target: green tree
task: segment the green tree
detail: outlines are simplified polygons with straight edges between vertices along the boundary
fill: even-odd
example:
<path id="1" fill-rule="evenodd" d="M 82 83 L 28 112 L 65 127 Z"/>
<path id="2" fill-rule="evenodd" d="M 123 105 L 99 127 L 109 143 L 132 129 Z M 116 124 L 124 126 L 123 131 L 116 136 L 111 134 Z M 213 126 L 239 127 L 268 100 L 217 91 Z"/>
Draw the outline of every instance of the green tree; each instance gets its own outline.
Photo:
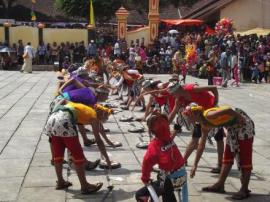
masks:
<path id="1" fill-rule="evenodd" d="M 95 11 L 95 16 L 98 21 L 104 21 L 108 20 L 113 16 L 115 12 L 121 5 L 125 5 L 129 3 L 130 3 L 131 0 L 93 0 L 93 3 Z M 57 8 L 64 11 L 64 13 L 70 16 L 74 16 L 88 18 L 89 16 L 89 7 L 90 1 L 88 0 L 56 0 L 55 3 Z"/>
<path id="2" fill-rule="evenodd" d="M 147 12 L 148 8 L 148 0 L 93 0 L 93 4 L 95 9 L 95 16 L 98 22 L 99 21 L 105 21 L 109 20 L 112 16 L 114 16 L 115 11 L 122 5 L 126 7 L 128 9 L 135 9 L 139 11 L 140 12 Z M 58 9 L 62 10 L 66 14 L 70 16 L 73 16 L 87 18 L 89 17 L 89 6 L 90 0 L 55 0 L 55 3 Z M 199 0 L 160 0 L 160 5 L 163 6 L 167 4 L 172 4 L 177 7 L 181 5 L 191 5 L 197 1 Z"/>
<path id="3" fill-rule="evenodd" d="M 3 10 L 5 14 L 5 17 L 8 18 L 9 16 L 9 11 L 10 9 L 14 4 L 17 0 L 0 0 L 0 6 Z"/>

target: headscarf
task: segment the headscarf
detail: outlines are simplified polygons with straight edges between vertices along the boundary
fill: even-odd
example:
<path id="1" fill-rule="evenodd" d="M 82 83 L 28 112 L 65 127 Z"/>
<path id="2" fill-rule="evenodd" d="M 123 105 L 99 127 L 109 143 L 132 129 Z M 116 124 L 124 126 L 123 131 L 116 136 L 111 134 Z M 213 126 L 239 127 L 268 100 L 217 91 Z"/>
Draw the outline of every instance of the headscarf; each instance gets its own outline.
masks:
<path id="1" fill-rule="evenodd" d="M 155 134 L 155 137 L 163 142 L 170 142 L 171 140 L 171 135 L 170 131 L 169 122 L 166 116 L 159 113 L 156 113 L 148 119 L 147 124 L 149 128 L 150 131 L 155 131 L 154 136 Z"/>
<path id="2" fill-rule="evenodd" d="M 103 106 L 99 104 L 96 104 L 95 106 L 95 110 L 98 111 L 98 110 L 106 113 L 109 115 L 111 115 L 113 112 L 113 110 L 109 108 Z"/>
<path id="3" fill-rule="evenodd" d="M 188 105 L 182 113 L 184 116 L 190 116 L 192 112 L 194 112 L 203 111 L 203 107 L 198 105 L 197 103 L 192 103 Z"/>

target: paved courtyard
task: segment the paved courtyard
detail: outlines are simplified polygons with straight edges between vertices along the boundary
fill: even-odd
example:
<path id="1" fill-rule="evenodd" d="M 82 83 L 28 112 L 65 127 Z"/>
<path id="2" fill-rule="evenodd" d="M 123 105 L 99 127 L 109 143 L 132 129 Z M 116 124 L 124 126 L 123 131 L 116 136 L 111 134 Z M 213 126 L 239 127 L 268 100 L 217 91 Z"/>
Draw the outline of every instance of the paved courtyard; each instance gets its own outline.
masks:
<path id="1" fill-rule="evenodd" d="M 101 201 L 107 189 L 106 172 L 99 169 L 87 173 L 87 177 L 90 182 L 100 181 L 104 182 L 104 187 L 98 194 L 87 196 L 81 196 L 78 180 L 74 170 L 65 167 L 64 176 L 74 185 L 66 191 L 55 191 L 55 184 L 56 178 L 54 168 L 50 164 L 51 157 L 47 137 L 41 133 L 47 118 L 49 103 L 53 99 L 56 86 L 55 72 L 35 72 L 31 74 L 22 74 L 18 72 L 8 72 L 0 71 L 0 201 L 31 201 L 35 202 L 46 201 L 73 202 L 86 201 L 97 202 Z M 245 201 L 256 202 L 270 202 L 270 139 L 269 135 L 270 101 L 270 85 L 244 84 L 239 88 L 220 89 L 220 102 L 244 109 L 255 120 L 256 130 L 256 135 L 254 143 L 254 168 L 250 186 L 252 193 L 251 197 Z M 136 144 L 142 140 L 147 140 L 147 133 L 133 134 L 126 131 L 133 125 L 141 125 L 135 122 L 129 123 L 119 122 L 119 118 L 123 115 L 131 114 L 131 112 L 121 112 L 109 118 L 105 126 L 111 130 L 109 134 L 111 139 L 123 143 L 123 147 L 115 149 L 107 148 L 112 159 L 121 162 L 122 168 L 114 170 L 110 174 L 115 188 L 106 201 L 134 201 L 134 192 L 143 185 L 140 180 L 141 170 L 141 164 L 145 150 L 136 149 Z M 195 179 L 189 179 L 189 193 L 191 202 L 230 201 L 231 193 L 236 191 L 240 187 L 239 174 L 235 166 L 227 181 L 226 188 L 227 194 L 222 195 L 218 194 L 201 193 L 201 188 L 215 182 L 218 176 L 213 174 L 209 173 L 210 168 L 216 164 L 217 155 L 214 146 L 208 144 L 202 159 Z M 190 138 L 189 133 L 185 132 L 176 138 L 176 142 L 183 154 Z M 86 157 L 91 161 L 101 157 L 95 145 L 90 148 L 84 148 Z M 188 77 L 188 82 L 196 82 L 206 85 L 206 81 Z M 161 80 L 167 79 L 168 75 L 150 75 Z M 142 116 L 135 109 L 134 116 Z M 192 165 L 194 154 L 189 161 L 189 165 Z"/>

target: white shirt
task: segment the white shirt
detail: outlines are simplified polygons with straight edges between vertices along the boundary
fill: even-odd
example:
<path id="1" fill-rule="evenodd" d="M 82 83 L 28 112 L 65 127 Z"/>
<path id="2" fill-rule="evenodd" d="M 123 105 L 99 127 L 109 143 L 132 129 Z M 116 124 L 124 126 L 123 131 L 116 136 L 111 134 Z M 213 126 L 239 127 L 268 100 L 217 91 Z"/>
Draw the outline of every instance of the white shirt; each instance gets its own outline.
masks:
<path id="1" fill-rule="evenodd" d="M 24 50 L 25 55 L 27 53 L 30 59 L 33 59 L 34 57 L 33 48 L 29 45 L 27 45 Z"/>
<path id="2" fill-rule="evenodd" d="M 120 54 L 121 53 L 120 46 L 120 45 L 117 41 L 114 46 L 114 54 L 117 55 L 115 54 Z"/>

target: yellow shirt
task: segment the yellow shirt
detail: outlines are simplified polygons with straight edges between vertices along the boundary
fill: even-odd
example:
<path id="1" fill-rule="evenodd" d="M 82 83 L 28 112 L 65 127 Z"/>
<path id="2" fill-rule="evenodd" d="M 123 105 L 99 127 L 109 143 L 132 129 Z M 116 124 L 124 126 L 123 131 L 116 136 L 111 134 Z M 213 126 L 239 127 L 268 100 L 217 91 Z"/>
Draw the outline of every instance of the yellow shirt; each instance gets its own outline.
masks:
<path id="1" fill-rule="evenodd" d="M 87 125 L 91 119 L 96 119 L 97 117 L 96 111 L 92 108 L 83 104 L 70 102 L 66 105 L 73 108 L 75 109 L 75 110 L 77 121 L 80 124 Z"/>
<path id="2" fill-rule="evenodd" d="M 230 125 L 234 123 L 235 123 L 236 118 L 232 116 L 228 115 L 223 115 L 215 118 L 211 118 L 211 119 L 207 117 L 208 113 L 214 111 L 218 111 L 230 108 L 231 107 L 225 106 L 221 106 L 219 107 L 211 108 L 207 110 L 204 111 L 203 115 L 205 118 L 211 125 L 216 126 L 223 126 Z"/>

